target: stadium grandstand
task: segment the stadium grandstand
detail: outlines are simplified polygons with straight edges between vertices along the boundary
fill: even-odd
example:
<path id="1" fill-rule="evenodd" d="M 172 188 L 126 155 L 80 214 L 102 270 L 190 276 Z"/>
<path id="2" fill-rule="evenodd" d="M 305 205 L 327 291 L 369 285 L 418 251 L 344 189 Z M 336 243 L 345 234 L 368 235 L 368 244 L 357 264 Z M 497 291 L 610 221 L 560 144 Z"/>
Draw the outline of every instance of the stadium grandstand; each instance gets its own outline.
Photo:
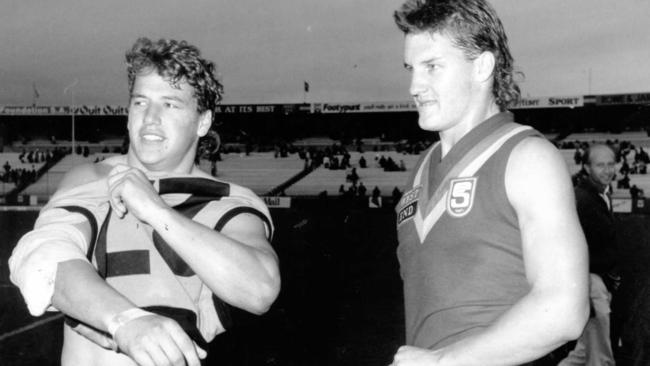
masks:
<path id="1" fill-rule="evenodd" d="M 416 107 L 410 102 L 367 103 L 342 103 L 221 105 L 215 119 L 214 133 L 202 140 L 196 157 L 201 168 L 219 179 L 249 187 L 264 199 L 271 211 L 276 228 L 273 244 L 281 260 L 283 290 L 270 312 L 258 320 L 236 315 L 242 326 L 215 340 L 214 348 L 226 345 L 230 355 L 219 354 L 219 365 L 369 365 L 388 364 L 397 347 L 403 343 L 404 324 L 401 282 L 395 252 L 397 243 L 393 207 L 421 154 L 438 136 L 418 129 Z M 47 202 L 65 173 L 78 163 L 97 162 L 126 150 L 126 108 L 114 106 L 0 106 L 0 227 L 5 241 L 0 248 L 0 306 L 0 346 L 1 364 L 57 365 L 61 346 L 61 316 L 47 314 L 35 320 L 28 315 L 16 289 L 9 282 L 6 261 L 19 237 L 31 228 L 41 206 Z M 572 175 L 581 169 L 579 156 L 586 143 L 607 142 L 619 151 L 618 178 L 614 196 L 615 210 L 624 228 L 623 235 L 631 271 L 646 271 L 636 264 L 648 257 L 645 245 L 650 234 L 650 227 L 646 224 L 649 204 L 642 192 L 650 193 L 650 182 L 645 151 L 649 148 L 650 93 L 635 94 L 525 98 L 512 110 L 518 122 L 535 127 L 559 148 Z M 53 340 L 38 346 L 42 339 Z M 629 191 L 635 185 L 639 191 Z"/>
<path id="2" fill-rule="evenodd" d="M 391 102 L 387 103 L 344 103 L 220 105 L 215 127 L 223 143 L 217 154 L 207 141 L 198 158 L 201 167 L 221 179 L 249 187 L 262 196 L 281 196 L 305 198 L 326 194 L 330 196 L 341 194 L 362 182 L 368 194 L 377 186 L 382 197 L 389 197 L 395 188 L 400 189 L 421 151 L 437 138 L 434 134 L 423 133 L 417 126 L 415 108 L 412 102 Z M 123 152 L 126 118 L 126 108 L 114 106 L 79 106 L 74 108 L 63 106 L 0 106 L 0 162 L 3 166 L 1 197 L 6 204 L 43 204 L 55 189 L 63 174 L 73 165 L 89 161 L 99 161 L 110 155 Z M 642 190 L 650 193 L 650 182 L 645 168 L 644 151 L 650 144 L 648 130 L 650 94 L 638 94 L 525 98 L 512 110 L 519 122 L 536 127 L 560 148 L 572 175 L 581 168 L 574 156 L 586 143 L 606 142 L 616 146 L 620 152 L 619 171 L 626 162 L 628 182 L 616 187 L 616 197 L 622 199 L 631 198 L 628 188 L 635 185 Z M 354 182 L 349 179 L 353 167 L 356 172 Z M 383 160 L 390 160 L 390 167 L 384 166 Z"/>

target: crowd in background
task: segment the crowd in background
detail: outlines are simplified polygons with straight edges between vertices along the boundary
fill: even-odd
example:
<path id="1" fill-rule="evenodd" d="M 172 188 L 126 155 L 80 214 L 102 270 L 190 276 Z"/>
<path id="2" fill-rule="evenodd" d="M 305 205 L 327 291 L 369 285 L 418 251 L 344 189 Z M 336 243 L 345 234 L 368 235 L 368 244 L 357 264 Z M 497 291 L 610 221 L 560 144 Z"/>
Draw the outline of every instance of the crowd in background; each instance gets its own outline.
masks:
<path id="1" fill-rule="evenodd" d="M 5 161 L 0 172 L 0 181 L 4 183 L 11 183 L 19 186 L 35 182 L 38 177 L 39 172 L 39 168 L 46 164 L 57 160 L 69 152 L 69 149 L 63 148 L 58 148 L 42 150 L 37 148 L 28 150 L 23 149 L 18 156 L 21 166 L 13 166 L 10 161 Z M 24 165 L 30 165 L 26 168 Z"/>

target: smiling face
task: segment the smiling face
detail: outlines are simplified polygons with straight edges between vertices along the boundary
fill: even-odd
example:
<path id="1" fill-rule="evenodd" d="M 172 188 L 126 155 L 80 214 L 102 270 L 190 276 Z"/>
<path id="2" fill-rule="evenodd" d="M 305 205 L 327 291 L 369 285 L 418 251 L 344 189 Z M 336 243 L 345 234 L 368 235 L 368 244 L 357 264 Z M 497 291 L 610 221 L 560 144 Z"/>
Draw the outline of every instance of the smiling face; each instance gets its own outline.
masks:
<path id="1" fill-rule="evenodd" d="M 616 173 L 616 161 L 614 152 L 609 147 L 602 145 L 595 145 L 590 148 L 588 157 L 589 161 L 584 166 L 591 180 L 599 189 L 603 190 L 614 180 Z"/>
<path id="2" fill-rule="evenodd" d="M 187 173 L 192 170 L 198 138 L 208 133 L 211 122 L 211 112 L 205 112 L 201 114 L 197 111 L 197 104 L 193 88 L 182 80 L 174 87 L 164 78 L 154 71 L 148 71 L 138 75 L 135 80 L 129 106 L 128 123 L 130 146 L 127 158 L 130 165 L 152 172 L 166 172 Z"/>
<path id="3" fill-rule="evenodd" d="M 438 33 L 421 32 L 407 34 L 405 38 L 405 67 L 411 74 L 410 93 L 414 99 L 419 115 L 419 128 L 430 131 L 448 131 L 467 120 L 472 114 L 472 109 L 479 99 L 480 92 L 476 78 L 476 64 L 474 60 L 468 60 L 463 51 L 453 44 L 451 38 L 444 34 Z"/>

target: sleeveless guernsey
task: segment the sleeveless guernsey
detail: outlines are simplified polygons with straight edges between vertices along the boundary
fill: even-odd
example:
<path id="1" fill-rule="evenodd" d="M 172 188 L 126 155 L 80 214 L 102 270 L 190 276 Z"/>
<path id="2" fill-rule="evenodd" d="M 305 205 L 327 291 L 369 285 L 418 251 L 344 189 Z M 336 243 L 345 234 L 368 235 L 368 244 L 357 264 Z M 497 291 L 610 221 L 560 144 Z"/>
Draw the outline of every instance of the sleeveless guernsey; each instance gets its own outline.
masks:
<path id="1" fill-rule="evenodd" d="M 506 112 L 496 115 L 477 126 L 460 140 L 442 160 L 439 142 L 425 152 L 396 207 L 399 245 L 398 256 L 404 287 L 407 344 L 430 349 L 437 349 L 455 342 L 487 327 L 528 292 L 522 253 L 521 236 L 516 215 L 508 200 L 505 189 L 505 170 L 511 150 L 525 137 L 540 135 L 534 129 L 512 122 L 512 115 Z"/>

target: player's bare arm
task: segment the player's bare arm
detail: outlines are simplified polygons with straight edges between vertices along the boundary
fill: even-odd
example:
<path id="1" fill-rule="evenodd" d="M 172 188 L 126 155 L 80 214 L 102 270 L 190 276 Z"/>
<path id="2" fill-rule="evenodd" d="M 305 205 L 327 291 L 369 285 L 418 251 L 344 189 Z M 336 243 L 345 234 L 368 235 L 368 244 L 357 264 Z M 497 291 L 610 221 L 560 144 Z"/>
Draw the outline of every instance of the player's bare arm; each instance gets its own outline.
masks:
<path id="1" fill-rule="evenodd" d="M 221 299 L 231 305 L 256 314 L 265 313 L 277 296 L 280 288 L 280 280 L 277 257 L 266 238 L 266 230 L 262 221 L 256 216 L 249 214 L 240 214 L 229 221 L 220 232 L 214 230 L 191 220 L 171 209 L 157 194 L 141 170 L 124 166 L 116 166 L 109 175 L 110 199 L 115 211 L 122 215 L 128 212 L 152 226 L 174 250 L 197 274 L 208 287 Z"/>

